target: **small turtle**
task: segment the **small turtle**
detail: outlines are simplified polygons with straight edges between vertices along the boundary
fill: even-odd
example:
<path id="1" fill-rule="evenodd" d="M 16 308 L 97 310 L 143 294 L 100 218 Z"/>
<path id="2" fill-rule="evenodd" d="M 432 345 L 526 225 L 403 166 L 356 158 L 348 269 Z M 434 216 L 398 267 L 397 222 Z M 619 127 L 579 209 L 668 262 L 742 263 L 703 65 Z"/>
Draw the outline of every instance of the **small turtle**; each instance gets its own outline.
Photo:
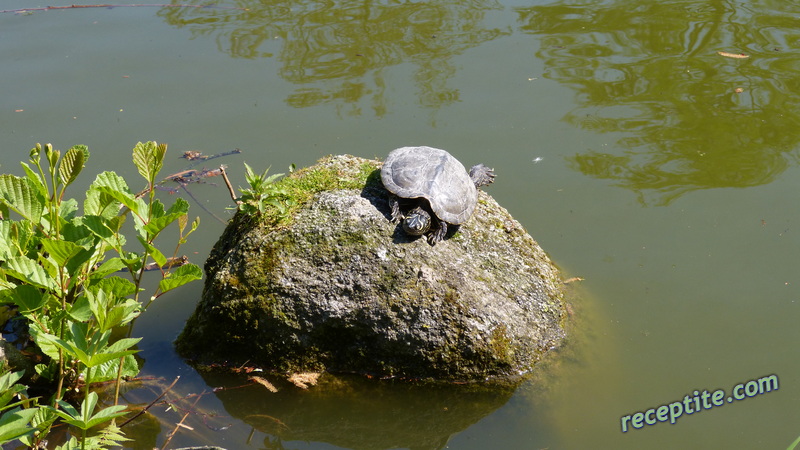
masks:
<path id="1" fill-rule="evenodd" d="M 381 179 L 387 190 L 393 194 L 390 199 L 392 222 L 402 221 L 402 226 L 406 233 L 417 236 L 426 235 L 429 243 L 434 245 L 445 237 L 449 224 L 458 225 L 466 222 L 473 213 L 477 203 L 477 188 L 492 183 L 495 176 L 493 170 L 482 164 L 474 165 L 468 173 L 463 165 L 446 151 L 425 146 L 400 148 L 391 152 L 384 163 L 381 172 Z M 404 206 L 401 212 L 401 200 Z"/>

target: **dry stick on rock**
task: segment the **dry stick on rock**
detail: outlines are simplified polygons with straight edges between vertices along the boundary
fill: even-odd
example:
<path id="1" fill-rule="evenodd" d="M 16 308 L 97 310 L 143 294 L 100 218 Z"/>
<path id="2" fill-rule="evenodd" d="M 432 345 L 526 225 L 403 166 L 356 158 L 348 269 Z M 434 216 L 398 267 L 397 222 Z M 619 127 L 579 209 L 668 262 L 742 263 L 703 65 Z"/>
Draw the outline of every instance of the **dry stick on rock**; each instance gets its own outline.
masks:
<path id="1" fill-rule="evenodd" d="M 236 194 L 230 182 L 226 172 L 225 167 L 226 166 L 222 165 L 219 170 L 225 182 L 230 194 L 232 199 L 237 205 L 241 204 L 241 200 L 237 200 Z"/>

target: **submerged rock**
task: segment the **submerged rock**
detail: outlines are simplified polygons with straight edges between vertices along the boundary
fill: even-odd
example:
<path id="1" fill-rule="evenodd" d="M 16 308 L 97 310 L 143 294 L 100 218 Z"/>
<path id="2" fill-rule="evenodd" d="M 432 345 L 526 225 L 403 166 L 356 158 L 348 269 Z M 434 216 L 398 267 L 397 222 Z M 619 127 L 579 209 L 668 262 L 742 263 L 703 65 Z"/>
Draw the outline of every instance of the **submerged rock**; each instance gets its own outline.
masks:
<path id="1" fill-rule="evenodd" d="M 390 223 L 389 195 L 380 182 L 380 162 L 349 156 L 332 156 L 281 181 L 289 191 L 307 195 L 284 217 L 251 217 L 238 212 L 213 249 L 205 266 L 207 275 L 202 299 L 176 342 L 181 355 L 201 363 L 256 366 L 277 371 L 319 371 L 367 373 L 383 376 L 468 380 L 514 376 L 528 371 L 544 352 L 556 346 L 564 336 L 565 309 L 559 273 L 532 236 L 485 192 L 479 192 L 478 206 L 472 218 L 435 246 L 406 235 L 399 225 Z"/>

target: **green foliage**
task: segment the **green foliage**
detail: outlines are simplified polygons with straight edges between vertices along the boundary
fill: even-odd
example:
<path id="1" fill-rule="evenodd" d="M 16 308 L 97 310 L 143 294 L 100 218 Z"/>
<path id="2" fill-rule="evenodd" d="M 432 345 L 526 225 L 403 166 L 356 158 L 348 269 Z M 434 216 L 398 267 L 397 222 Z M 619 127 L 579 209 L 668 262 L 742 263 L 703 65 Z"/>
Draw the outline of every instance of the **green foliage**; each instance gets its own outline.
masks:
<path id="1" fill-rule="evenodd" d="M 794 441 L 793 441 L 787 449 L 788 450 L 794 450 L 800 442 L 800 437 L 799 437 Z"/>
<path id="2" fill-rule="evenodd" d="M 284 173 L 267 176 L 269 168 L 266 169 L 263 174 L 256 174 L 247 163 L 244 163 L 246 172 L 245 177 L 250 187 L 245 189 L 239 188 L 242 195 L 239 199 L 239 209 L 248 214 L 264 214 L 268 207 L 274 207 L 279 216 L 285 215 L 290 205 L 286 200 L 287 194 L 285 190 L 275 183 L 279 178 L 284 177 Z"/>
<path id="3" fill-rule="evenodd" d="M 291 213 L 310 200 L 316 194 L 325 190 L 342 189 L 358 189 L 363 188 L 369 177 L 373 175 L 376 169 L 372 164 L 366 163 L 358 168 L 357 174 L 353 177 L 344 177 L 335 170 L 324 168 L 311 168 L 296 170 L 294 165 L 289 166 L 289 176 L 278 180 L 284 174 L 278 174 L 267 177 L 268 169 L 262 174 L 256 174 L 245 162 L 246 176 L 250 189 L 240 189 L 242 195 L 239 199 L 239 209 L 244 213 L 263 216 L 268 222 L 276 223 L 291 219 Z"/>
<path id="4" fill-rule="evenodd" d="M 168 208 L 155 197 L 154 189 L 166 152 L 166 144 L 137 143 L 133 150 L 133 161 L 148 186 L 141 195 L 134 194 L 124 179 L 112 171 L 99 174 L 86 192 L 81 217 L 78 200 L 65 198 L 66 189 L 77 179 L 90 155 L 86 146 L 74 146 L 62 155 L 50 145 L 38 145 L 30 151 L 30 163 L 21 163 L 26 176 L 0 175 L 0 301 L 13 303 L 29 323 L 30 334 L 46 361 L 35 368 L 40 377 L 50 378 L 55 386 L 52 405 L 37 407 L 37 402 L 27 398 L 26 387 L 21 384 L 22 372 L 10 372 L 0 375 L 0 423 L 0 443 L 16 439 L 32 446 L 44 437 L 53 421 L 58 418 L 82 431 L 82 438 L 70 440 L 63 448 L 98 448 L 118 445 L 125 438 L 113 424 L 113 419 L 125 414 L 126 406 L 112 406 L 97 411 L 97 394 L 90 390 L 91 384 L 116 379 L 118 387 L 122 377 L 137 375 L 139 368 L 133 356 L 139 338 L 111 339 L 113 329 L 130 324 L 154 300 L 164 293 L 202 277 L 201 268 L 187 263 L 171 273 L 166 268 L 168 259 L 155 243 L 156 238 L 168 227 L 177 222 L 180 247 L 199 224 L 196 219 L 188 231 L 188 203 L 180 197 Z M 140 288 L 149 260 L 157 264 L 162 279 L 146 305 L 139 300 Z M 131 216 L 138 251 L 127 250 L 123 226 Z M 63 400 L 63 392 L 81 388 L 83 399 L 79 410 Z M 87 436 L 88 429 L 110 422 L 98 435 Z M 114 274 L 126 269 L 130 280 Z"/>
<path id="5" fill-rule="evenodd" d="M 61 418 L 64 422 L 81 430 L 82 436 L 80 441 L 74 438 L 59 448 L 68 449 L 81 448 L 82 450 L 89 449 L 106 448 L 106 446 L 119 446 L 119 441 L 127 440 L 113 422 L 99 435 L 91 439 L 87 437 L 87 430 L 126 414 L 124 405 L 109 406 L 94 413 L 98 400 L 98 396 L 95 392 L 91 392 L 82 400 L 80 411 L 68 403 L 60 400 L 56 401 L 61 409 L 48 407 L 52 412 Z"/>
<path id="6" fill-rule="evenodd" d="M 35 407 L 37 401 L 28 399 L 26 387 L 19 382 L 24 375 L 23 371 L 14 372 L 3 371 L 0 377 L 0 418 L 0 442 L 7 442 L 13 440 L 18 440 L 32 448 L 37 435 L 46 435 L 47 431 L 56 418 L 44 408 Z M 11 404 L 13 399 L 19 400 Z"/>

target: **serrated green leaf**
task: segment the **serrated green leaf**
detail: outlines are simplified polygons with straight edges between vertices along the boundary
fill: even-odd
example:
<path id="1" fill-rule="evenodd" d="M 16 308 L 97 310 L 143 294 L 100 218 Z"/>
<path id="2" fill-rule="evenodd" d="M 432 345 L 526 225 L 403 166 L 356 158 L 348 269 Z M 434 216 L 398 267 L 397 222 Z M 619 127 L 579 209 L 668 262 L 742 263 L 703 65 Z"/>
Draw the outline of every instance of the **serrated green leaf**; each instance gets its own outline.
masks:
<path id="1" fill-rule="evenodd" d="M 127 297 L 135 294 L 137 289 L 135 284 L 128 279 L 117 276 L 108 276 L 93 283 L 88 289 L 94 292 L 102 290 L 112 294 L 118 298 Z M 125 267 L 118 258 L 114 258 L 118 263 L 120 268 Z M 103 269 L 106 263 L 98 269 L 98 270 Z M 110 259 L 107 263 L 111 261 Z"/>
<path id="2" fill-rule="evenodd" d="M 106 261 L 102 264 L 96 269 L 92 273 L 92 279 L 97 279 L 99 283 L 101 278 L 106 276 L 110 274 L 126 268 L 126 267 L 122 260 L 118 257 L 114 257 Z"/>
<path id="3" fill-rule="evenodd" d="M 124 299 L 114 306 L 107 310 L 105 320 L 103 324 L 101 324 L 101 331 L 111 329 L 118 326 L 124 326 L 139 315 L 141 306 L 137 301 L 130 299 Z"/>
<path id="4" fill-rule="evenodd" d="M 77 200 L 71 198 L 62 201 L 60 205 L 59 213 L 60 217 L 67 221 L 74 219 L 78 211 L 78 205 Z"/>
<path id="5" fill-rule="evenodd" d="M 131 191 L 123 178 L 113 172 L 108 171 L 99 174 L 92 185 L 92 189 L 106 194 L 132 211 L 136 214 L 140 216 L 146 211 L 146 205 L 141 199 L 137 199 Z"/>
<path id="6" fill-rule="evenodd" d="M 151 216 L 151 220 L 142 227 L 153 237 L 157 236 L 162 231 L 173 222 L 186 214 L 189 209 L 189 205 L 187 201 L 179 197 L 174 204 L 166 212 L 162 212 L 157 216 Z"/>
<path id="7" fill-rule="evenodd" d="M 20 280 L 40 288 L 55 291 L 59 290 L 58 284 L 47 272 L 43 267 L 36 262 L 24 256 L 17 256 L 6 261 L 4 268 L 7 273 Z"/>
<path id="8" fill-rule="evenodd" d="M 54 335 L 47 333 L 41 333 L 38 337 L 42 340 L 66 352 L 69 357 L 77 359 L 86 365 L 86 362 L 90 360 L 90 358 L 86 351 L 81 349 L 75 344 L 61 339 Z M 40 345 L 43 351 L 46 349 Z M 55 355 L 59 355 L 57 351 Z M 85 341 L 83 343 L 85 346 Z"/>
<path id="9" fill-rule="evenodd" d="M 59 356 L 59 347 L 50 341 L 50 335 L 44 332 L 39 324 L 35 322 L 30 322 L 29 324 L 30 334 L 36 344 L 43 353 L 54 360 L 58 360 Z"/>
<path id="10" fill-rule="evenodd" d="M 0 200 L 12 210 L 34 223 L 38 223 L 40 221 L 44 207 L 44 199 L 39 193 L 37 188 L 33 186 L 31 182 L 26 179 L 6 174 L 0 175 Z"/>
<path id="11" fill-rule="evenodd" d="M 125 356 L 137 353 L 137 350 L 130 350 L 129 348 L 139 342 L 142 338 L 125 338 L 117 341 L 107 347 L 101 352 L 93 354 L 89 359 L 89 363 L 86 367 L 94 367 L 109 361 L 118 359 Z"/>
<path id="12" fill-rule="evenodd" d="M 106 347 L 103 353 L 112 354 L 118 358 L 128 354 L 132 354 L 138 352 L 138 350 L 128 350 L 132 347 L 140 342 L 142 338 L 124 338 L 116 341 Z"/>
<path id="13" fill-rule="evenodd" d="M 44 407 L 36 408 L 37 412 L 31 421 L 31 425 L 39 432 L 37 437 L 47 435 L 51 426 L 58 416 L 49 409 Z M 30 435 L 20 438 L 22 443 L 30 448 L 34 448 L 38 441 L 34 436 Z"/>
<path id="14" fill-rule="evenodd" d="M 96 291 L 87 291 L 88 302 L 96 321 L 96 327 L 99 331 L 104 332 L 129 322 L 137 316 L 140 308 L 140 304 L 132 299 L 118 298 L 114 292 L 100 289 Z"/>
<path id="15" fill-rule="evenodd" d="M 126 405 L 113 405 L 105 408 L 101 410 L 96 414 L 92 416 L 87 423 L 89 429 L 104 422 L 109 421 L 114 418 L 122 416 L 126 414 Z"/>
<path id="16" fill-rule="evenodd" d="M 17 285 L 13 290 L 12 300 L 19 308 L 20 314 L 26 315 L 39 310 L 44 307 L 48 299 L 49 294 L 33 286 L 25 284 Z"/>
<path id="17" fill-rule="evenodd" d="M 55 261 L 60 266 L 65 266 L 69 260 L 83 250 L 83 247 L 68 241 L 51 239 L 43 239 L 41 244 L 45 250 Z"/>
<path id="18" fill-rule="evenodd" d="M 15 383 L 21 379 L 24 374 L 24 370 L 14 372 L 7 372 L 0 376 L 0 391 L 4 391 L 11 388 Z"/>
<path id="19" fill-rule="evenodd" d="M 89 155 L 88 148 L 84 145 L 76 145 L 69 149 L 61 160 L 58 169 L 60 180 L 62 184 L 65 188 L 75 180 L 82 170 Z"/>
<path id="20" fill-rule="evenodd" d="M 139 173 L 150 185 L 154 184 L 158 173 L 163 167 L 163 162 L 167 148 L 166 144 L 158 144 L 154 141 L 149 141 L 145 143 L 140 142 L 135 145 L 133 149 L 133 161 L 136 166 Z"/>
<path id="21" fill-rule="evenodd" d="M 202 278 L 202 270 L 199 266 L 189 263 L 179 267 L 176 271 L 170 274 L 159 282 L 159 288 L 162 292 L 166 292 L 181 286 L 195 280 L 198 280 Z"/>
<path id="22" fill-rule="evenodd" d="M 102 423 L 125 414 L 123 411 L 127 406 L 121 405 L 110 406 L 99 411 L 95 415 L 93 413 L 97 405 L 98 397 L 97 392 L 91 392 L 82 400 L 80 412 L 63 400 L 56 401 L 62 410 L 51 408 L 67 423 L 83 430 L 87 430 Z"/>
<path id="23" fill-rule="evenodd" d="M 86 191 L 86 197 L 84 201 L 84 215 L 96 215 L 108 218 L 115 216 L 119 213 L 120 203 L 118 202 L 111 196 L 94 188 L 94 184 Z"/>
<path id="24" fill-rule="evenodd" d="M 185 229 L 187 224 L 188 224 L 188 214 L 183 214 L 178 220 L 179 233 L 181 233 L 182 234 Z"/>
<path id="25" fill-rule="evenodd" d="M 25 391 L 26 387 L 21 384 L 15 384 L 21 379 L 24 374 L 24 370 L 16 372 L 7 372 L 0 376 L 0 410 L 5 409 L 12 399 L 19 393 Z"/>
<path id="26" fill-rule="evenodd" d="M 98 237 L 109 246 L 119 252 L 123 249 L 125 242 L 125 236 L 116 232 L 113 230 L 121 225 L 120 216 L 110 219 L 100 216 L 89 215 L 81 218 L 81 222 L 93 235 Z"/>
<path id="27" fill-rule="evenodd" d="M 154 246 L 146 241 L 145 239 L 140 236 L 137 236 L 140 242 L 145 248 L 147 252 L 153 259 L 159 267 L 163 267 L 166 264 L 167 260 L 163 253 Z"/>
<path id="28" fill-rule="evenodd" d="M 26 243 L 21 241 L 20 236 L 20 230 L 21 222 L 17 222 L 9 220 L 2 220 L 0 223 L 0 260 L 6 260 L 11 258 L 20 254 L 21 249 L 25 247 Z M 28 224 L 30 222 L 23 221 Z M 24 249 L 21 253 L 25 253 Z"/>
<path id="29" fill-rule="evenodd" d="M 88 248 L 94 240 L 94 235 L 83 223 L 83 217 L 79 217 L 73 219 L 70 221 L 63 224 L 61 231 L 64 240 L 72 242 L 82 246 Z"/>
<path id="30" fill-rule="evenodd" d="M 41 176 L 30 168 L 26 163 L 22 162 L 21 165 L 26 173 L 26 178 L 30 181 L 32 186 L 36 188 L 40 194 L 42 198 L 48 198 L 48 191 L 46 186 L 41 178 Z"/>
<path id="31" fill-rule="evenodd" d="M 89 300 L 84 294 L 76 299 L 74 303 L 68 308 L 68 313 L 71 318 L 76 321 L 82 322 L 87 321 L 92 317 L 92 311 Z"/>
<path id="32" fill-rule="evenodd" d="M 4 413 L 0 418 L 0 442 L 8 442 L 34 432 L 37 431 L 29 425 L 33 418 L 37 412 L 37 408 L 30 408 L 28 409 L 15 409 Z"/>
<path id="33" fill-rule="evenodd" d="M 95 382 L 102 382 L 116 379 L 119 368 L 119 359 L 114 359 L 99 365 L 92 369 L 92 380 Z M 122 377 L 135 377 L 139 372 L 139 366 L 134 355 L 127 355 L 123 357 Z"/>

